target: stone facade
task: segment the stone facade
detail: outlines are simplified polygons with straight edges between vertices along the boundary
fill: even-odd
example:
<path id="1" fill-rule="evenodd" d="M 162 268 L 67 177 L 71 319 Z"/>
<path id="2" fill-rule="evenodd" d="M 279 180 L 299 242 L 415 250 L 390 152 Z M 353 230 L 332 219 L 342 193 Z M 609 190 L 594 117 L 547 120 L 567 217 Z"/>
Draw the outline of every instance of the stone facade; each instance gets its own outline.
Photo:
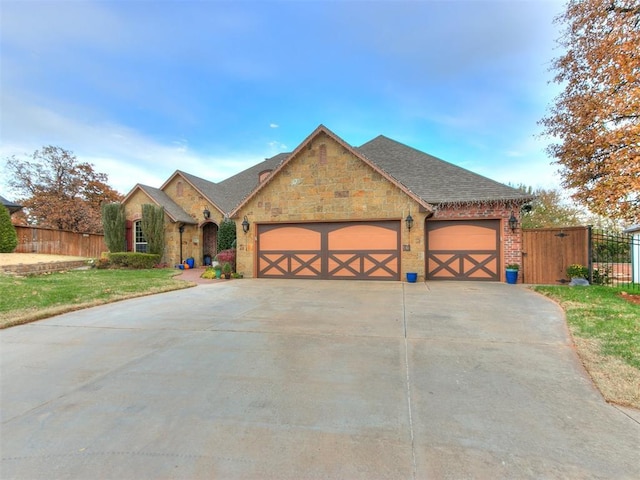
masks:
<path id="1" fill-rule="evenodd" d="M 424 224 L 426 213 L 421 213 L 419 204 L 399 188 L 340 144 L 324 133 L 320 133 L 307 144 L 253 197 L 239 211 L 237 216 L 240 220 L 246 215 L 251 225 L 251 231 L 246 235 L 239 229 L 237 243 L 237 271 L 248 277 L 255 277 L 256 235 L 256 224 L 280 222 L 305 222 L 375 220 L 402 220 L 401 237 L 402 250 L 401 263 L 401 276 L 410 271 L 417 272 L 424 279 L 424 235 L 417 226 Z M 404 219 L 410 212 L 414 220 L 414 227 L 410 232 L 406 227 Z"/>
<path id="2" fill-rule="evenodd" d="M 184 230 L 182 234 L 182 260 L 193 257 L 197 266 L 203 265 L 203 254 L 212 252 L 204 252 L 203 241 L 203 226 L 208 223 L 220 224 L 223 218 L 223 214 L 207 200 L 193 187 L 179 175 L 175 175 L 162 189 L 171 199 L 193 218 L 194 224 L 184 224 Z M 170 216 L 165 214 L 165 250 L 162 261 L 170 265 L 179 264 L 181 260 L 179 223 L 172 220 Z M 141 219 L 142 205 L 156 203 L 141 189 L 137 189 L 129 195 L 125 203 L 125 212 L 127 220 L 134 222 Z M 212 214 L 208 220 L 203 219 L 203 211 L 206 207 Z"/>

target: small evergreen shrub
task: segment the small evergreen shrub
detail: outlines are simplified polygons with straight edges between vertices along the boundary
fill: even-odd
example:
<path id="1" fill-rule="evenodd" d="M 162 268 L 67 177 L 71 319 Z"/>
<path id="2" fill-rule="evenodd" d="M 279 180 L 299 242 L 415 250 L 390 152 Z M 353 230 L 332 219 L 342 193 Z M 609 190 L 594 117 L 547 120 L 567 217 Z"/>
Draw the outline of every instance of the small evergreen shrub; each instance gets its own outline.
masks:
<path id="1" fill-rule="evenodd" d="M 4 205 L 0 205 L 0 253 L 12 253 L 16 248 L 18 244 L 18 239 L 16 230 L 11 221 L 10 212 Z"/>
<path id="2" fill-rule="evenodd" d="M 236 238 L 236 227 L 235 222 L 229 219 L 225 219 L 219 226 L 218 230 L 217 239 L 217 250 L 220 252 L 226 250 L 233 249 L 235 244 Z"/>
<path id="3" fill-rule="evenodd" d="M 133 252 L 118 252 L 109 254 L 109 260 L 112 266 L 119 268 L 140 269 L 150 269 L 155 267 L 160 261 L 161 256 L 157 254 L 152 254 Z"/>
<path id="4" fill-rule="evenodd" d="M 105 244 L 106 244 L 110 252 L 121 252 L 126 251 L 126 222 L 124 206 L 120 203 L 104 203 L 101 208 Z"/>

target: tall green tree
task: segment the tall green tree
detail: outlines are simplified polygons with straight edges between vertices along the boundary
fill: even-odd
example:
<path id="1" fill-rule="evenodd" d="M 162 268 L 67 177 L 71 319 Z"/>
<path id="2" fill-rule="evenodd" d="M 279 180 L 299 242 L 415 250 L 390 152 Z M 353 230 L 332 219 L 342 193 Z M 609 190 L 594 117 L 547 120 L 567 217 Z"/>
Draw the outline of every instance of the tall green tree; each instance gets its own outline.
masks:
<path id="1" fill-rule="evenodd" d="M 558 42 L 565 52 L 553 62 L 554 80 L 565 88 L 554 102 L 548 115 L 541 120 L 545 134 L 557 141 L 548 147 L 548 151 L 555 159 L 560 168 L 564 186 L 575 192 L 573 197 L 593 212 L 603 216 L 621 219 L 634 223 L 640 222 L 640 5 L 637 0 L 568 0 L 565 12 L 555 20 L 565 28 Z"/>
<path id="2" fill-rule="evenodd" d="M 107 184 L 108 178 L 106 174 L 96 172 L 90 163 L 80 162 L 72 152 L 56 146 L 48 146 L 35 151 L 29 159 L 21 160 L 13 156 L 6 160 L 8 184 L 23 197 L 17 200 L 25 208 L 28 224 L 86 233 L 102 233 L 101 204 L 120 201 L 123 196 Z"/>
<path id="3" fill-rule="evenodd" d="M 142 209 L 141 228 L 148 245 L 148 253 L 155 254 L 162 256 L 164 252 L 164 245 L 165 241 L 164 230 L 165 225 L 164 222 L 164 208 L 150 204 L 143 204 Z"/>
<path id="4" fill-rule="evenodd" d="M 11 220 L 11 216 L 9 211 L 5 206 L 0 204 L 0 253 L 10 253 L 14 251 L 18 244 L 18 238 L 16 230 Z"/>
<path id="5" fill-rule="evenodd" d="M 104 240 L 111 253 L 126 251 L 126 222 L 124 206 L 120 203 L 104 203 L 102 206 L 102 222 L 104 233 Z"/>

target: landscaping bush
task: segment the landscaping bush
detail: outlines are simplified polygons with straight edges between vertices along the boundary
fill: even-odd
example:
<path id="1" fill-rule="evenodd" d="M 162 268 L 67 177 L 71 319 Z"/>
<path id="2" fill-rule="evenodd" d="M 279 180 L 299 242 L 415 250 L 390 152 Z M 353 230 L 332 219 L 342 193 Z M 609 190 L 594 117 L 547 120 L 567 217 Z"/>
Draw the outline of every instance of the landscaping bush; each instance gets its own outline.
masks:
<path id="1" fill-rule="evenodd" d="M 9 210 L 4 205 L 0 205 L 0 253 L 12 253 L 16 248 L 18 244 L 18 239 L 16 231 L 11 221 Z"/>
<path id="2" fill-rule="evenodd" d="M 217 239 L 217 247 L 218 251 L 222 251 L 231 249 L 234 247 L 236 239 L 236 227 L 235 222 L 229 219 L 224 219 L 221 223 L 218 230 Z"/>
<path id="3" fill-rule="evenodd" d="M 583 265 L 577 264 L 571 264 L 567 269 L 567 274 L 570 279 L 577 278 L 588 279 L 589 275 L 589 269 Z"/>
<path id="4" fill-rule="evenodd" d="M 150 269 L 155 267 L 160 261 L 161 256 L 157 254 L 152 254 L 133 252 L 120 252 L 109 254 L 109 260 L 112 265 L 117 268 L 144 269 Z"/>
<path id="5" fill-rule="evenodd" d="M 236 270 L 236 249 L 228 249 L 220 252 L 216 255 L 215 259 L 220 265 L 224 265 L 225 263 L 229 263 L 234 271 Z"/>
<path id="6" fill-rule="evenodd" d="M 126 251 L 126 222 L 124 206 L 120 203 L 106 203 L 102 205 L 102 221 L 104 233 L 104 239 L 107 246 L 111 252 L 121 252 Z"/>

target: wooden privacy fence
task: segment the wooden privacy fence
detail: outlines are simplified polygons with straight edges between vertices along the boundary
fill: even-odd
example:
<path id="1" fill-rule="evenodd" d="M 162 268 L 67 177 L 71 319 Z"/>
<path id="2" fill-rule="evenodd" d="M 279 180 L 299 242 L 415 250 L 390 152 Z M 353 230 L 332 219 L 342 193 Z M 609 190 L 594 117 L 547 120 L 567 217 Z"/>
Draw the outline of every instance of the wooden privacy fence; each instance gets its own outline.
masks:
<path id="1" fill-rule="evenodd" d="M 579 264 L 585 266 L 589 266 L 589 227 L 567 227 L 565 228 L 554 228 L 523 230 L 522 235 L 522 250 L 523 260 L 521 273 L 524 283 L 533 284 L 554 284 L 568 282 L 566 268 L 573 264 Z"/>
<path id="2" fill-rule="evenodd" d="M 100 257 L 101 253 L 108 251 L 103 235 L 80 233 L 61 230 L 43 228 L 28 226 L 15 226 L 18 237 L 18 245 L 15 251 L 17 253 L 34 253 L 64 255 L 94 258 Z"/>

